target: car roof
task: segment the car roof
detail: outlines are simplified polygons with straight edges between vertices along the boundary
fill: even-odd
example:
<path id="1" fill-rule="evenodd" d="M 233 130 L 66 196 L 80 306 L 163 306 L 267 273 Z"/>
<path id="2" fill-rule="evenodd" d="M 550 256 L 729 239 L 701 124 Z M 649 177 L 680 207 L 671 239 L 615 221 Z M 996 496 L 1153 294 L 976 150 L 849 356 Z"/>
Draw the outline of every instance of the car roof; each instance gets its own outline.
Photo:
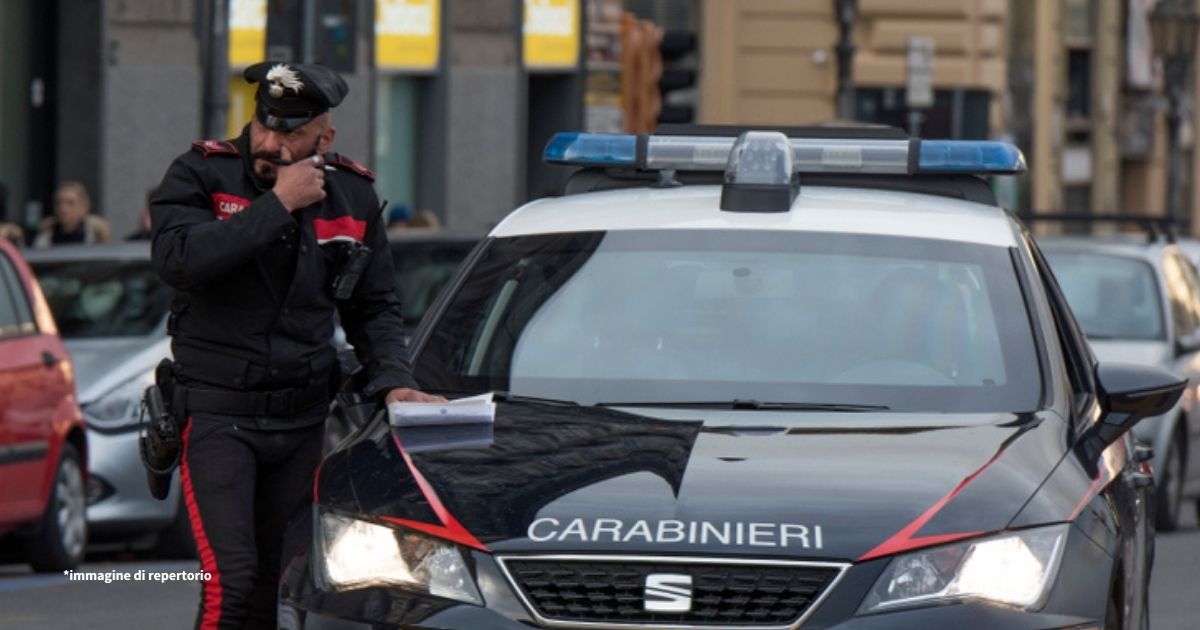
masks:
<path id="1" fill-rule="evenodd" d="M 22 250 L 26 260 L 33 264 L 43 262 L 63 262 L 97 260 L 126 259 L 150 259 L 150 241 L 132 241 L 127 242 L 96 244 L 82 244 L 56 245 L 52 247 Z"/>
<path id="2" fill-rule="evenodd" d="M 1145 259 L 1152 261 L 1160 257 L 1163 250 L 1174 245 L 1168 242 L 1160 240 L 1149 241 L 1143 234 L 1137 237 L 1129 235 L 1091 236 L 1083 235 L 1066 235 L 1062 236 L 1037 237 L 1036 241 L 1043 251 L 1055 251 L 1084 253 Z"/>
<path id="3" fill-rule="evenodd" d="M 585 193 L 537 200 L 517 209 L 495 227 L 490 236 L 497 237 L 588 231 L 635 230 L 778 230 L 803 232 L 846 233 L 914 237 L 1007 247 L 1016 245 L 1013 221 L 1000 207 L 930 194 L 848 187 L 802 186 L 789 212 L 728 212 L 720 209 L 721 187 L 712 185 L 687 186 L 672 188 L 637 188 Z"/>

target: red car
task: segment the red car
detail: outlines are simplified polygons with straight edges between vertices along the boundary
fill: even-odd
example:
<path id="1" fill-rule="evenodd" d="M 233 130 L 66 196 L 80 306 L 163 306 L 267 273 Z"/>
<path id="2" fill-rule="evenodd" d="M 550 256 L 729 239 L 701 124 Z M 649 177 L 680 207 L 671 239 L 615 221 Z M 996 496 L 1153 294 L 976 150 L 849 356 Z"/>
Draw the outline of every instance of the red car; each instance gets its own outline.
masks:
<path id="1" fill-rule="evenodd" d="M 0 534 L 6 545 L 16 545 L 36 571 L 60 571 L 78 566 L 83 557 L 87 537 L 85 492 L 87 455 L 85 426 L 76 400 L 73 367 L 37 281 L 15 246 L 0 238 Z"/>

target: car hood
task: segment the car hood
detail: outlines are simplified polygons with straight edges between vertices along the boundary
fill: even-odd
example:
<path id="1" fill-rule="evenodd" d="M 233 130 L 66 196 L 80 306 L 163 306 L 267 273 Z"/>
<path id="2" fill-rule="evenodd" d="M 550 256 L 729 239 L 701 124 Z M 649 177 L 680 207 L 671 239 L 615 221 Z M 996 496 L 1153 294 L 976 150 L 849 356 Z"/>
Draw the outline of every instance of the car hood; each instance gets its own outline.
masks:
<path id="1" fill-rule="evenodd" d="M 71 357 L 75 371 L 79 403 L 83 405 L 93 402 L 117 386 L 154 367 L 161 359 L 169 356 L 169 338 L 164 335 L 135 337 L 74 339 L 63 341 Z"/>
<path id="2" fill-rule="evenodd" d="M 1097 359 L 1102 362 L 1112 362 L 1129 363 L 1164 367 L 1169 366 L 1173 356 L 1170 345 L 1163 341 L 1128 341 L 1106 340 L 1090 340 L 1090 344 Z"/>
<path id="3" fill-rule="evenodd" d="M 320 506 L 363 517 L 391 521 L 495 552 L 645 552 L 727 554 L 861 560 L 1004 528 L 1062 457 L 1061 430 L 1041 427 L 1062 421 L 1051 415 L 992 415 L 666 411 L 658 412 L 500 403 L 492 425 L 394 429 L 380 420 L 325 460 L 319 473 L 317 496 Z"/>

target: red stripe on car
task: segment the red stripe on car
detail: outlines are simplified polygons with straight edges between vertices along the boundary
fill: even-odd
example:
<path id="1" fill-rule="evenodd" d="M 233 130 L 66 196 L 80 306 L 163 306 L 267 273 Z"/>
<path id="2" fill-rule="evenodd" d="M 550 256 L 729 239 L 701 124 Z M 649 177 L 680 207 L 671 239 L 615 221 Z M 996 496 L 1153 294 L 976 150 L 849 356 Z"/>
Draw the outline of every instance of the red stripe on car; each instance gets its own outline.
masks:
<path id="1" fill-rule="evenodd" d="M 858 558 L 859 562 L 923 547 L 946 543 L 982 534 L 980 531 L 961 532 L 931 536 L 913 537 L 916 533 L 971 482 L 999 458 L 1002 451 L 997 453 L 981 467 L 963 479 L 947 494 L 914 520 L 895 534 L 874 548 Z"/>
<path id="2" fill-rule="evenodd" d="M 1103 451 L 1099 461 L 1100 466 L 1096 477 L 1088 489 L 1069 515 L 1066 521 L 1073 521 L 1082 511 L 1087 504 L 1116 478 L 1117 474 L 1124 466 L 1124 462 L 1127 456 L 1124 441 L 1118 440 Z"/>
<path id="3" fill-rule="evenodd" d="M 427 533 L 440 538 L 485 552 L 489 552 L 488 548 L 476 538 L 450 514 L 437 496 L 433 489 L 416 467 L 397 436 L 392 435 L 398 449 L 426 500 L 442 524 L 434 524 L 392 517 L 381 517 L 383 520 Z"/>

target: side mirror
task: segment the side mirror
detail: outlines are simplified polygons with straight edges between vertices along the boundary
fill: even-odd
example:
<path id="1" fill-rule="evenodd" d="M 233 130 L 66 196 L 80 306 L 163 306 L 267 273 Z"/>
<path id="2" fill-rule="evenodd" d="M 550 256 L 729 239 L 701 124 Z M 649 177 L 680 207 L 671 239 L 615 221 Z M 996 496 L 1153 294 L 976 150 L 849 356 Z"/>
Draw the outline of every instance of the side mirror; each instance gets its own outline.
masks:
<path id="1" fill-rule="evenodd" d="M 1098 442 L 1100 449 L 1112 444 L 1141 420 L 1168 412 L 1178 402 L 1188 382 L 1160 368 L 1133 364 L 1101 363 L 1095 371 L 1100 390 L 1100 404 L 1106 413 L 1102 419 L 1087 431 L 1084 437 Z"/>
<path id="2" fill-rule="evenodd" d="M 1179 336 L 1176 340 L 1175 345 L 1175 354 L 1178 356 L 1200 349 L 1200 329 L 1199 329 L 1188 334 Z"/>

